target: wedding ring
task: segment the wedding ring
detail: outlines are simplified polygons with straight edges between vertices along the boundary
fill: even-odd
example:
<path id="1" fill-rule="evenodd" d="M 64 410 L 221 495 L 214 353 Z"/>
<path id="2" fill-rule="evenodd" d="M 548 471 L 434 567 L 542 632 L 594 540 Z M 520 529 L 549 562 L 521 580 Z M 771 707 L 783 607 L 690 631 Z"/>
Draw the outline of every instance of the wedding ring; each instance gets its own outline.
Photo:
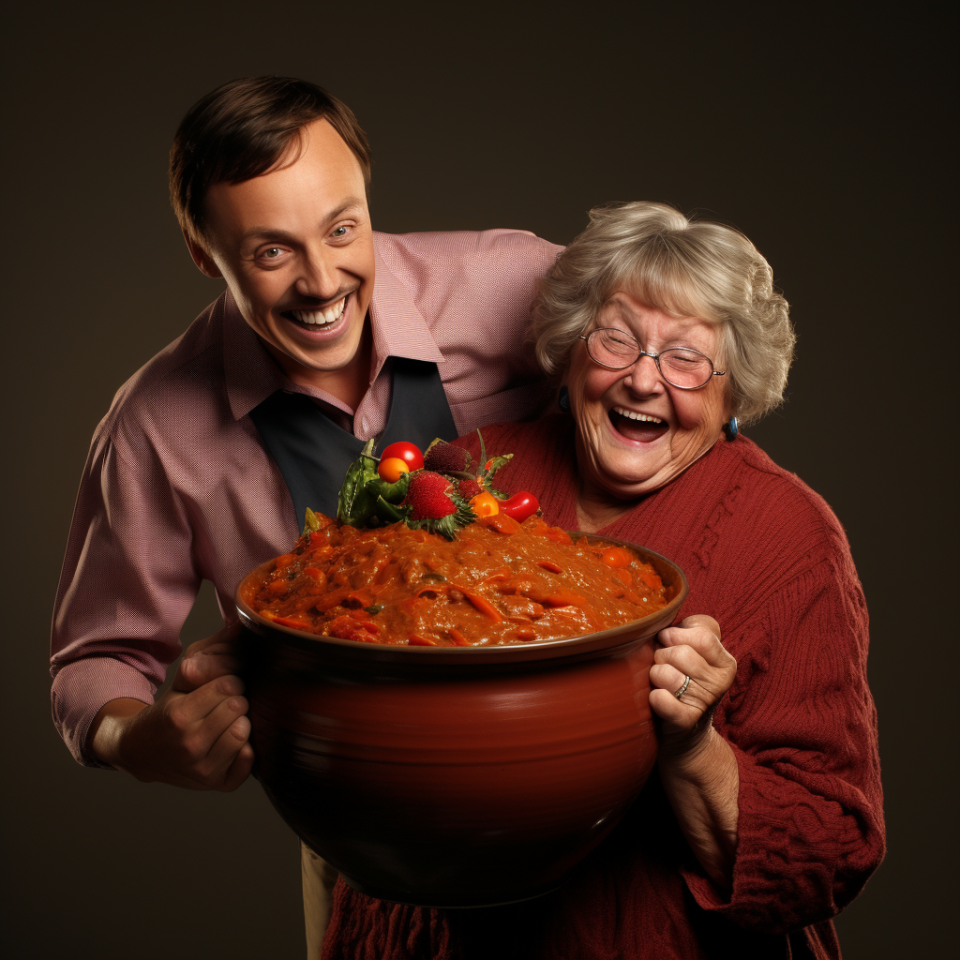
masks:
<path id="1" fill-rule="evenodd" d="M 678 699 L 680 699 L 686 691 L 691 681 L 691 677 L 689 675 L 685 675 L 684 681 L 680 688 L 676 692 L 675 690 L 674 696 Z"/>

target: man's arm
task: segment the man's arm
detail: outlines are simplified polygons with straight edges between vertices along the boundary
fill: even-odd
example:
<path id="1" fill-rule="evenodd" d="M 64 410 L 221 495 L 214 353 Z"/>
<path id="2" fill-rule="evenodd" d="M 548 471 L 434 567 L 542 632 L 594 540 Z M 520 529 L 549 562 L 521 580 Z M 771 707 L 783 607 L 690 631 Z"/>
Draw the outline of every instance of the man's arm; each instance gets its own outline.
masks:
<path id="1" fill-rule="evenodd" d="M 246 779 L 252 769 L 253 751 L 249 743 L 250 727 L 241 679 L 236 675 L 237 663 L 232 647 L 240 627 L 232 625 L 188 648 L 169 689 L 151 705 L 129 697 L 111 700 L 98 711 L 89 731 L 87 753 L 98 763 L 124 771 L 144 782 L 162 782 L 191 789 L 233 791 Z"/>

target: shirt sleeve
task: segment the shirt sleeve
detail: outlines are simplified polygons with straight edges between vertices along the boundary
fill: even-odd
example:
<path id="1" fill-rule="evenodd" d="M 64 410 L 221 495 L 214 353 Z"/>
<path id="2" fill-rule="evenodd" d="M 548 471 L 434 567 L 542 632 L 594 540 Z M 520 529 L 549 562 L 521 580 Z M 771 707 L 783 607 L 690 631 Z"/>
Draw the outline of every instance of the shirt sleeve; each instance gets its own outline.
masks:
<path id="1" fill-rule="evenodd" d="M 740 925 L 775 933 L 789 932 L 833 917 L 857 895 L 885 853 L 875 708 L 866 682 L 867 614 L 859 582 L 848 553 L 819 563 L 771 590 L 759 614 L 754 614 L 737 645 L 752 652 L 738 664 L 738 678 L 715 723 L 735 751 L 739 772 L 738 841 L 730 896 L 722 895 L 694 863 L 682 869 L 685 880 L 698 904 L 705 910 L 724 915 Z"/>
<path id="2" fill-rule="evenodd" d="M 100 426 L 85 466 L 72 523 L 53 616 L 51 644 L 52 706 L 55 725 L 77 761 L 86 765 L 99 766 L 86 752 L 86 739 L 93 719 L 104 704 L 115 698 L 134 698 L 150 704 L 169 664 L 180 654 L 179 633 L 199 590 L 200 580 L 192 554 L 192 536 L 186 513 L 167 480 L 156 453 L 145 439 L 134 448 Z"/>

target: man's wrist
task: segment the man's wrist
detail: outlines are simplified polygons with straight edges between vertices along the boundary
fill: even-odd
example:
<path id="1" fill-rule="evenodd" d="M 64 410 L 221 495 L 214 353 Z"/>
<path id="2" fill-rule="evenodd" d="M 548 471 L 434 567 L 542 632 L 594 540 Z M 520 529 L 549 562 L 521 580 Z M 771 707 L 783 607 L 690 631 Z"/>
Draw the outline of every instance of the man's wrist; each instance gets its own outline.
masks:
<path id="1" fill-rule="evenodd" d="M 122 752 L 122 742 L 123 734 L 131 719 L 149 705 L 133 698 L 119 698 L 108 702 L 98 711 L 91 726 L 87 741 L 89 756 L 99 763 L 119 769 L 123 769 Z"/>

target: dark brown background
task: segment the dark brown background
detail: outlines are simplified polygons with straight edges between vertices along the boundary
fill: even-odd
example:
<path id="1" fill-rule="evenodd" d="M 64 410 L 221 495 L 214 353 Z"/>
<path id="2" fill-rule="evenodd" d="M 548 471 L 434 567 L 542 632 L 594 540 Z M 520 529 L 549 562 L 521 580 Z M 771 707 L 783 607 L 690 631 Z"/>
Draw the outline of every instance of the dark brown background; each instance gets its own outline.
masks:
<path id="1" fill-rule="evenodd" d="M 374 219 L 381 231 L 521 226 L 562 244 L 578 233 L 590 205 L 614 199 L 656 199 L 721 218 L 744 230 L 769 258 L 794 311 L 800 346 L 785 408 L 749 434 L 828 499 L 847 528 L 873 616 L 871 678 L 880 713 L 890 852 L 883 867 L 838 923 L 847 958 L 938 956 L 955 890 L 944 878 L 955 853 L 953 695 L 957 630 L 944 568 L 953 558 L 956 514 L 945 490 L 956 436 L 955 302 L 945 289 L 955 261 L 946 173 L 945 25 L 935 22 L 800 15 L 801 7 L 665 14 L 640 8 L 626 20 L 590 3 L 572 17 L 544 4 L 519 14 L 472 5 L 451 20 L 450 8 L 357 5 L 349 16 L 318 3 L 223 4 L 231 19 L 197 3 L 135 8 L 33 6 L 6 21 L 5 280 L 3 284 L 6 430 L 4 591 L 7 628 L 4 684 L 6 939 L 18 957 L 283 958 L 303 955 L 296 842 L 251 782 L 231 796 L 195 794 L 75 766 L 49 723 L 46 630 L 76 486 L 91 432 L 122 381 L 180 332 L 219 290 L 190 264 L 165 197 L 165 156 L 179 118 L 197 97 L 234 75 L 278 73 L 309 77 L 347 100 L 369 132 L 375 152 Z M 206 594 L 184 633 L 193 640 L 218 626 Z"/>

